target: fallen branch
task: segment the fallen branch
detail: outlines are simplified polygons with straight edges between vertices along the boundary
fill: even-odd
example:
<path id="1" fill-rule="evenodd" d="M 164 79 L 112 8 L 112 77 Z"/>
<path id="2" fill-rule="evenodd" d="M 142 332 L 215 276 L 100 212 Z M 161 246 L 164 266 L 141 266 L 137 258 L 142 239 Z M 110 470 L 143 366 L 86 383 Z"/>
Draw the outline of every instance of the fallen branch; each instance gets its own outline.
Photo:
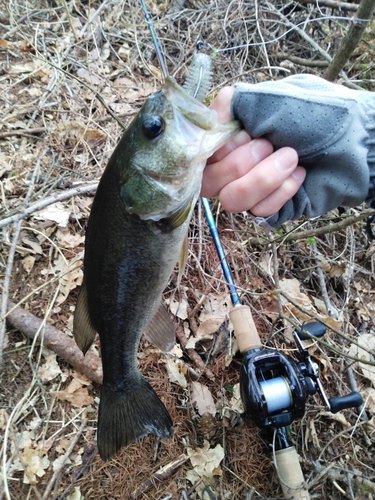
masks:
<path id="1" fill-rule="evenodd" d="M 53 195 L 38 201 L 24 209 L 23 211 L 16 214 L 12 216 L 0 220 L 0 228 L 23 219 L 32 214 L 48 206 L 61 201 L 64 201 L 78 195 L 83 195 L 95 192 L 99 183 L 95 183 L 95 184 L 79 186 L 63 192 L 62 193 Z"/>
<path id="2" fill-rule="evenodd" d="M 89 352 L 84 356 L 73 339 L 69 337 L 54 327 L 48 324 L 43 327 L 44 346 L 53 351 L 69 363 L 76 370 L 86 375 L 89 379 L 98 384 L 102 384 L 102 372 L 101 359 L 93 353 Z M 8 301 L 8 310 L 10 311 L 7 316 L 9 324 L 26 336 L 33 339 L 36 333 L 41 327 L 43 321 L 21 307 L 17 307 L 14 303 Z"/>
<path id="3" fill-rule="evenodd" d="M 307 230 L 298 232 L 292 231 L 286 235 L 283 235 L 274 239 L 274 242 L 278 244 L 293 241 L 302 240 L 313 237 L 321 236 L 325 234 L 328 234 L 339 231 L 346 228 L 367 218 L 372 215 L 375 211 L 367 211 L 357 215 L 347 217 L 339 221 L 339 222 L 317 228 Z M 254 237 L 245 241 L 242 245 L 248 244 L 249 246 L 268 245 L 272 242 L 269 238 L 259 237 Z"/>

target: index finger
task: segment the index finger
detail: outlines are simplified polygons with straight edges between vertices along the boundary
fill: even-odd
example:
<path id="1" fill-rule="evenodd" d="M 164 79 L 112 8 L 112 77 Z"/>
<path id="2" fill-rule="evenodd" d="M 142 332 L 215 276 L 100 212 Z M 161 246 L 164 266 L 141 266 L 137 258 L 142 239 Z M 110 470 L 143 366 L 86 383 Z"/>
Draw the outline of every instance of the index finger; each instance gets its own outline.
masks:
<path id="1" fill-rule="evenodd" d="M 233 117 L 231 113 L 231 102 L 234 91 L 234 87 L 225 87 L 220 90 L 215 99 L 211 102 L 210 108 L 217 112 L 219 121 L 224 123 L 233 120 Z M 236 135 L 227 143 L 210 157 L 207 162 L 209 164 L 217 162 L 221 160 L 234 150 L 250 141 L 251 139 L 250 135 L 245 131 L 241 131 Z"/>

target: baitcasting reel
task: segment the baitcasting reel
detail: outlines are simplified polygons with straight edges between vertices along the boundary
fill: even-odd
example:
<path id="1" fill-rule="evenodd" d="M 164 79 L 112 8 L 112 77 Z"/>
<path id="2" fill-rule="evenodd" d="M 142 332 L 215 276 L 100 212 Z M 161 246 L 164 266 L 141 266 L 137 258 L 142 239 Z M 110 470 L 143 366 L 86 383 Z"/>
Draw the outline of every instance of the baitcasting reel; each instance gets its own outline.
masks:
<path id="1" fill-rule="evenodd" d="M 346 408 L 357 407 L 364 403 L 361 396 L 358 392 L 353 392 L 345 396 L 328 398 L 319 379 L 318 365 L 311 358 L 301 341 L 310 338 L 302 332 L 295 330 L 293 336 L 298 348 L 298 362 L 286 355 L 276 350 L 259 348 L 251 349 L 244 354 L 240 379 L 241 395 L 245 408 L 245 413 L 261 428 L 270 426 L 277 428 L 288 426 L 297 418 L 304 416 L 307 397 L 317 392 L 328 410 L 334 413 Z M 303 325 L 304 330 L 316 337 L 321 337 L 326 333 L 325 325 L 316 322 Z"/>

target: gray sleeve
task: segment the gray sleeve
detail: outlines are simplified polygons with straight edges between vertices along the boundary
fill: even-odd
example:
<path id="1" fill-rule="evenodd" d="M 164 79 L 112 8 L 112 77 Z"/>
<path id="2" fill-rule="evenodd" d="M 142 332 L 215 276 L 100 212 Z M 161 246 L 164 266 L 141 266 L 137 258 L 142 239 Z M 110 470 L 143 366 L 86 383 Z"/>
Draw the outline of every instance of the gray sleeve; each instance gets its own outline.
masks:
<path id="1" fill-rule="evenodd" d="M 313 217 L 323 214 L 341 205 L 352 207 L 365 201 L 375 209 L 375 93 L 352 90 L 340 85 L 333 84 L 312 75 L 295 75 L 276 82 L 265 82 L 253 85 L 245 84 L 237 84 L 232 101 L 232 115 L 241 121 L 244 127 L 252 137 L 266 137 L 276 149 L 286 146 L 293 147 L 298 152 L 300 165 L 307 170 L 305 181 L 295 196 L 290 200 L 275 214 L 267 218 L 266 222 L 273 227 L 279 225 L 288 220 L 298 219 L 302 215 Z"/>

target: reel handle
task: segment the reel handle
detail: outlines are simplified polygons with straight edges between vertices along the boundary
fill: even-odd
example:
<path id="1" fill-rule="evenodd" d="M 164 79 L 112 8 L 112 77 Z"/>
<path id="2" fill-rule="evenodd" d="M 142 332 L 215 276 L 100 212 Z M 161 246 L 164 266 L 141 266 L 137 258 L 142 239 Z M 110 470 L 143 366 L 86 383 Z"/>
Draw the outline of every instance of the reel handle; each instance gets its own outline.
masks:
<path id="1" fill-rule="evenodd" d="M 332 413 L 336 413 L 341 410 L 354 407 L 358 407 L 362 405 L 363 401 L 362 396 L 358 392 L 354 391 L 344 396 L 332 397 L 328 399 L 330 406 L 330 410 Z"/>
<path id="2" fill-rule="evenodd" d="M 233 325 L 237 342 L 241 353 L 245 353 L 251 350 L 261 348 L 262 346 L 251 312 L 250 307 L 246 305 L 237 305 L 230 310 L 229 315 Z"/>

